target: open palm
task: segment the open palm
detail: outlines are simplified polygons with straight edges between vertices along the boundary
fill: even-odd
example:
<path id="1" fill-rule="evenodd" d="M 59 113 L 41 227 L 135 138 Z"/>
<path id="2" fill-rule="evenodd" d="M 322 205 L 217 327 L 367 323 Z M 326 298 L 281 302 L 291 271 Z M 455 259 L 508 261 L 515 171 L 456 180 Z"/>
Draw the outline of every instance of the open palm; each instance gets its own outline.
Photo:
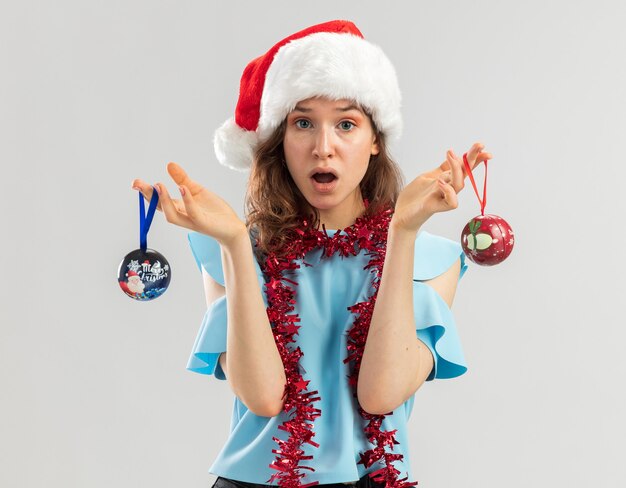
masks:
<path id="1" fill-rule="evenodd" d="M 396 203 L 393 219 L 396 224 L 405 230 L 417 231 L 433 214 L 454 209 L 458 206 L 457 194 L 463 189 L 467 174 L 461 158 L 456 156 L 453 151 L 449 150 L 444 161 L 437 167 L 420 175 L 408 184 L 401 192 Z M 492 154 L 482 151 L 485 146 L 481 143 L 475 143 L 467 154 L 468 163 L 472 171 L 481 162 L 492 158 Z"/>
<path id="2" fill-rule="evenodd" d="M 245 228 L 244 224 L 227 202 L 189 177 L 182 167 L 171 161 L 167 166 L 167 171 L 182 193 L 182 199 L 172 199 L 164 185 L 160 183 L 155 184 L 159 192 L 159 200 L 156 209 L 163 212 L 167 221 L 174 224 L 211 236 L 221 243 L 225 243 L 237 236 Z M 149 203 L 154 191 L 152 186 L 139 179 L 134 179 L 131 187 L 139 190 Z"/>

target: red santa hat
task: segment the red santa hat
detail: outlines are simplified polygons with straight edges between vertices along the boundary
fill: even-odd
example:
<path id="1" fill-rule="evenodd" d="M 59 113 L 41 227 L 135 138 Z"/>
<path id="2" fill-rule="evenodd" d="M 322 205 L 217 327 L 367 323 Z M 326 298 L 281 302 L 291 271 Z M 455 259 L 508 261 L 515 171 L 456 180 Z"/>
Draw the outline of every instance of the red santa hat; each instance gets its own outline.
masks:
<path id="1" fill-rule="evenodd" d="M 239 172 L 251 168 L 254 151 L 258 145 L 268 139 L 299 101 L 316 96 L 325 96 L 332 99 L 352 99 L 371 113 L 375 125 L 386 137 L 388 141 L 396 140 L 402 132 L 401 96 L 394 67 L 384 53 L 381 48 L 367 41 L 353 22 L 342 20 L 335 20 L 306 28 L 278 42 L 265 54 L 251 61 L 246 67 L 241 77 L 239 96 L 234 117 L 230 118 L 214 133 L 214 147 L 218 162 Z"/>

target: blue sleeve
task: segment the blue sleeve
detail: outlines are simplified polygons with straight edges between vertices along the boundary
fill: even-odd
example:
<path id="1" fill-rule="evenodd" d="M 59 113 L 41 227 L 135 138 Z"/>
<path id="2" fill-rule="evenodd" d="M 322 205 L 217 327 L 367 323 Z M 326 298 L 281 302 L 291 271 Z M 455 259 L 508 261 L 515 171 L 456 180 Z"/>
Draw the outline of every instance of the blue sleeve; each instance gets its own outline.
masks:
<path id="1" fill-rule="evenodd" d="M 221 258 L 221 249 L 219 243 L 211 237 L 201 233 L 195 232 L 188 232 L 188 240 L 197 266 L 200 271 L 204 268 L 211 276 L 216 281 L 224 287 L 224 279 Z"/>
<path id="2" fill-rule="evenodd" d="M 429 280 L 445 272 L 460 258 L 462 264 L 458 280 L 464 275 L 468 267 L 465 260 L 465 255 L 460 244 L 449 239 L 422 231 L 418 235 L 415 242 L 413 279 L 414 283 L 413 292 L 414 313 L 417 337 L 428 346 L 434 356 L 434 367 L 426 381 L 430 381 L 436 378 L 451 378 L 459 376 L 466 372 L 467 367 L 453 314 L 449 306 L 433 288 L 421 281 Z"/>
<path id="3" fill-rule="evenodd" d="M 200 374 L 213 375 L 218 379 L 222 380 L 226 379 L 224 372 L 219 363 L 219 355 L 226 350 L 227 313 L 226 296 L 219 298 L 209 306 L 205 313 L 188 361 L 187 369 Z M 204 269 L 215 281 L 224 286 L 224 281 L 221 258 L 221 251 L 219 243 L 211 237 L 197 232 L 188 232 L 188 239 L 191 250 L 199 270 Z"/>
<path id="4" fill-rule="evenodd" d="M 188 361 L 187 369 L 200 374 L 213 375 L 218 379 L 225 380 L 226 376 L 218 361 L 220 353 L 226 351 L 227 339 L 227 299 L 225 294 L 213 302 L 208 308 L 205 313 Z M 199 270 L 203 269 L 218 283 L 224 286 L 224 277 L 221 258 L 221 249 L 219 243 L 211 237 L 194 231 L 188 233 L 188 240 L 195 260 Z M 265 283 L 259 264 L 255 261 L 257 275 L 260 284 Z"/>

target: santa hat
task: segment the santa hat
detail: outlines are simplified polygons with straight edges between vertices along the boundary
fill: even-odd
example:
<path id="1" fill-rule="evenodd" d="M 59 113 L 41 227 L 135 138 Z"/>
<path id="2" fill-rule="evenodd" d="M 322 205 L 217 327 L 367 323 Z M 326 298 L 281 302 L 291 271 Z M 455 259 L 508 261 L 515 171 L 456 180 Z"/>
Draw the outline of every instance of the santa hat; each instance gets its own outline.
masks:
<path id="1" fill-rule="evenodd" d="M 335 100 L 345 98 L 354 100 L 371 113 L 375 125 L 386 137 L 388 141 L 396 140 L 402 132 L 402 121 L 400 109 L 401 96 L 394 67 L 379 47 L 365 40 L 355 24 L 349 21 L 335 20 L 306 28 L 278 42 L 265 54 L 253 60 L 246 66 L 240 81 L 240 91 L 234 117 L 230 118 L 214 133 L 214 147 L 218 162 L 239 172 L 251 168 L 254 151 L 259 144 L 267 140 L 299 101 L 316 96 L 324 96 Z"/>

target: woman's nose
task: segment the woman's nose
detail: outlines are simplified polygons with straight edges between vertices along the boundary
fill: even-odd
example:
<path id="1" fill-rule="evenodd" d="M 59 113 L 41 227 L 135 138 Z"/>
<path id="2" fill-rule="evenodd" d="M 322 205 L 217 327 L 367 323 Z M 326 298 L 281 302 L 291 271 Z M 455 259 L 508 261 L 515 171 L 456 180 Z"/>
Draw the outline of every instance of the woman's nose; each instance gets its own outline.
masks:
<path id="1" fill-rule="evenodd" d="M 331 157 L 334 153 L 334 143 L 333 136 L 334 138 L 333 128 L 323 127 L 317 131 L 316 136 L 314 149 L 313 154 L 317 157 L 323 159 Z"/>

